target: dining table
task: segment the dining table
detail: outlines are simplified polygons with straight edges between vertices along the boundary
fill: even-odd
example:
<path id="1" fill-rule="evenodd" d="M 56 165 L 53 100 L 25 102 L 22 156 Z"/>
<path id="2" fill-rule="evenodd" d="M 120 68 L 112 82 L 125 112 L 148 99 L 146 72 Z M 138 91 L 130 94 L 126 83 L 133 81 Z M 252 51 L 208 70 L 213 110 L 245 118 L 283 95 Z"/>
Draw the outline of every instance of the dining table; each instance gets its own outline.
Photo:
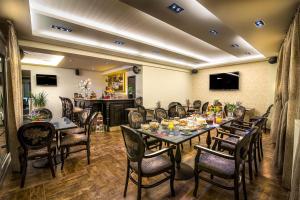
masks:
<path id="1" fill-rule="evenodd" d="M 186 180 L 190 179 L 194 177 L 194 172 L 192 167 L 187 164 L 182 162 L 182 159 L 181 144 L 196 137 L 206 134 L 206 143 L 208 148 L 211 148 L 212 141 L 211 132 L 212 130 L 217 128 L 224 124 L 229 123 L 233 119 L 223 119 L 222 123 L 216 124 L 214 123 L 210 125 L 206 125 L 206 126 L 197 130 L 192 131 L 188 132 L 179 130 L 169 130 L 165 128 L 164 128 L 160 124 L 158 129 L 154 131 L 149 129 L 146 130 L 141 128 L 137 130 L 138 132 L 147 136 L 155 138 L 159 140 L 160 141 L 165 142 L 168 144 L 175 145 L 176 147 L 175 157 L 176 167 L 175 180 Z"/>
<path id="2" fill-rule="evenodd" d="M 56 133 L 55 135 L 55 139 L 57 148 L 59 148 L 60 142 L 60 131 L 75 128 L 79 127 L 67 117 L 56 117 L 49 119 L 47 119 L 36 121 L 31 120 L 28 116 L 24 116 L 23 123 L 24 124 L 26 124 L 36 122 L 48 122 L 52 124 L 55 128 Z M 38 168 L 43 168 L 48 167 L 48 159 L 46 158 L 41 158 L 33 161 L 33 167 Z M 56 158 L 57 163 L 60 163 L 60 155 L 57 154 L 55 160 Z"/>

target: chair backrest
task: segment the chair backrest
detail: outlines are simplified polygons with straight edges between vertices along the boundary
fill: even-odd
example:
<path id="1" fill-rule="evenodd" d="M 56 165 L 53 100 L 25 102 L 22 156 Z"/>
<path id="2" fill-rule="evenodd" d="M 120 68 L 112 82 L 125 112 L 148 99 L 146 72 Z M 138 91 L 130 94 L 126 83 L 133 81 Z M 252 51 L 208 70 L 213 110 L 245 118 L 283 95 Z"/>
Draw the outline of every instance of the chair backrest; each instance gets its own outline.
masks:
<path id="1" fill-rule="evenodd" d="M 177 105 L 181 105 L 181 103 L 177 102 L 171 102 L 170 104 L 169 102 L 168 109 L 172 107 Z"/>
<path id="2" fill-rule="evenodd" d="M 62 117 L 66 117 L 66 108 L 65 101 L 64 97 L 59 96 L 60 99 L 62 104 Z"/>
<path id="3" fill-rule="evenodd" d="M 201 109 L 202 113 L 205 113 L 207 110 L 209 102 L 205 102 L 202 107 L 202 111 Z"/>
<path id="4" fill-rule="evenodd" d="M 234 112 L 234 116 L 236 117 L 236 119 L 243 121 L 244 119 L 245 114 L 246 110 L 246 108 L 242 106 L 239 106 L 239 108 L 238 106 Z"/>
<path id="5" fill-rule="evenodd" d="M 171 118 L 178 117 L 177 106 L 178 105 L 174 105 L 170 107 L 169 106 L 168 113 L 169 118 Z"/>
<path id="6" fill-rule="evenodd" d="M 19 128 L 17 133 L 18 139 L 21 145 L 25 152 L 26 152 L 31 149 L 36 150 L 48 147 L 48 151 L 50 148 L 53 138 L 55 134 L 55 128 L 52 123 L 46 122 L 32 122 L 34 123 L 29 123 L 24 125 Z"/>
<path id="7" fill-rule="evenodd" d="M 130 113 L 129 111 L 128 118 L 129 126 L 134 129 L 137 129 L 141 128 L 141 123 L 142 125 L 145 121 L 144 122 L 144 118 L 141 113 L 135 111 L 131 111 Z"/>
<path id="8" fill-rule="evenodd" d="M 34 112 L 36 116 L 37 115 L 39 118 L 39 119 L 50 120 L 51 120 L 53 116 L 51 111 L 49 109 L 45 108 L 37 108 L 39 109 L 35 109 L 31 112 Z"/>
<path id="9" fill-rule="evenodd" d="M 91 135 L 93 124 L 94 126 L 97 122 L 98 116 L 101 115 L 101 112 L 95 112 L 91 114 L 89 114 L 89 115 L 86 120 L 87 120 L 87 126 L 88 126 L 87 130 L 88 142 L 90 141 L 90 133 Z"/>
<path id="10" fill-rule="evenodd" d="M 197 109 L 200 109 L 201 107 L 201 101 L 199 100 L 195 100 L 193 103 L 193 107 Z"/>
<path id="11" fill-rule="evenodd" d="M 88 120 L 90 119 L 88 119 L 92 113 L 91 114 L 91 109 L 83 109 L 83 111 L 79 113 L 78 117 L 80 125 L 80 126 L 85 128 L 85 130 L 87 130 L 88 124 Z"/>
<path id="12" fill-rule="evenodd" d="M 64 98 L 65 102 L 65 109 L 66 107 L 65 112 L 65 117 L 69 118 L 71 121 L 73 117 L 73 104 L 71 100 L 72 99 L 66 98 Z"/>
<path id="13" fill-rule="evenodd" d="M 177 109 L 178 117 L 183 118 L 185 118 L 187 114 L 187 113 L 184 107 L 180 105 L 177 105 Z"/>
<path id="14" fill-rule="evenodd" d="M 135 100 L 135 104 L 136 108 L 138 106 L 143 106 L 143 97 L 139 96 L 141 97 L 137 97 Z"/>
<path id="15" fill-rule="evenodd" d="M 127 156 L 128 160 L 129 160 L 133 162 L 141 162 L 144 156 L 145 150 L 145 145 L 142 136 L 137 132 L 133 129 L 129 127 L 122 125 L 121 124 L 122 133 L 126 149 Z"/>
<path id="16" fill-rule="evenodd" d="M 156 108 L 154 111 L 154 118 L 159 122 L 163 121 L 162 120 L 162 119 L 166 119 L 168 118 L 168 114 L 166 110 L 162 108 Z"/>
<path id="17" fill-rule="evenodd" d="M 267 108 L 266 113 L 264 113 L 263 117 L 268 118 L 268 117 L 273 106 L 273 104 L 272 104 Z"/>
<path id="18" fill-rule="evenodd" d="M 218 101 L 216 101 L 215 103 L 214 101 L 214 106 L 222 106 L 222 103 Z"/>
<path id="19" fill-rule="evenodd" d="M 143 117 L 144 121 L 146 121 L 147 112 L 144 106 L 137 106 L 137 112 L 139 112 Z"/>
<path id="20" fill-rule="evenodd" d="M 258 129 L 258 127 L 254 127 L 246 131 L 248 132 L 237 142 L 237 143 L 234 154 L 235 158 L 235 164 L 236 170 L 240 170 L 239 169 L 241 162 L 247 158 L 247 156 L 250 145 L 252 135 L 257 133 Z"/>

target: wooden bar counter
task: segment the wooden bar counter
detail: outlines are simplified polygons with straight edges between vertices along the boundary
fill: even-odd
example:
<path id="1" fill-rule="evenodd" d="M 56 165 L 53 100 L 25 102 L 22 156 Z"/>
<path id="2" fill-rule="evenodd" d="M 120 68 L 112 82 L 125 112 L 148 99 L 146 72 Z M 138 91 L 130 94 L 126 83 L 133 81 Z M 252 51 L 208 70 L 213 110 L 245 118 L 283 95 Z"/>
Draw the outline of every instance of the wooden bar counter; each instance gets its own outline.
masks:
<path id="1" fill-rule="evenodd" d="M 84 105 L 84 107 L 91 107 L 95 104 L 97 104 L 98 110 L 98 111 L 102 112 L 104 123 L 106 126 L 106 131 L 109 131 L 109 127 L 113 126 L 117 126 L 128 123 L 128 111 L 126 111 L 127 108 L 131 108 L 134 107 L 134 99 L 74 99 L 74 102 L 75 106 L 79 106 Z"/>

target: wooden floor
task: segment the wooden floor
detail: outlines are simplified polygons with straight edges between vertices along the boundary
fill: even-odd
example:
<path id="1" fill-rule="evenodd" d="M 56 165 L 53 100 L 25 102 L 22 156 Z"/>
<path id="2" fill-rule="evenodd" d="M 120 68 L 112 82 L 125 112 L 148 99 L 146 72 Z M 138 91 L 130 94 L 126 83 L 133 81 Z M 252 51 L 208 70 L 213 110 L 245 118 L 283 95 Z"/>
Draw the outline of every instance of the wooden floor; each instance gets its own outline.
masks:
<path id="1" fill-rule="evenodd" d="M 95 134 L 92 135 L 91 156 L 91 164 L 87 166 L 85 152 L 74 154 L 67 158 L 63 172 L 58 164 L 56 171 L 56 178 L 53 179 L 49 169 L 36 169 L 29 166 L 24 189 L 19 188 L 20 174 L 9 174 L 4 184 L 0 191 L 0 199 L 26 200 L 63 199 L 78 199 L 82 200 L 89 199 L 118 199 L 123 199 L 122 195 L 124 186 L 126 160 L 123 142 L 120 131 L 107 133 Z M 247 177 L 247 183 L 248 199 L 252 200 L 283 200 L 288 199 L 288 191 L 279 186 L 279 178 L 272 167 L 272 162 L 273 146 L 270 141 L 270 136 L 264 133 L 264 158 L 259 167 L 259 174 L 251 183 Z M 206 182 L 200 181 L 198 193 L 198 197 L 194 198 L 192 194 L 194 187 L 194 178 L 187 181 L 175 181 L 175 185 L 176 197 L 170 198 L 169 182 L 166 182 L 155 188 L 142 191 L 142 199 L 151 199 L 155 200 L 164 199 L 179 199 L 183 200 L 194 199 L 233 199 L 233 192 L 221 189 Z M 191 149 L 188 142 L 184 146 L 184 152 L 183 161 L 193 166 L 195 150 Z M 127 199 L 136 199 L 136 187 L 133 183 L 129 183 Z M 198 143 L 198 138 L 193 140 L 193 144 Z M 203 136 L 201 142 L 206 140 Z"/>

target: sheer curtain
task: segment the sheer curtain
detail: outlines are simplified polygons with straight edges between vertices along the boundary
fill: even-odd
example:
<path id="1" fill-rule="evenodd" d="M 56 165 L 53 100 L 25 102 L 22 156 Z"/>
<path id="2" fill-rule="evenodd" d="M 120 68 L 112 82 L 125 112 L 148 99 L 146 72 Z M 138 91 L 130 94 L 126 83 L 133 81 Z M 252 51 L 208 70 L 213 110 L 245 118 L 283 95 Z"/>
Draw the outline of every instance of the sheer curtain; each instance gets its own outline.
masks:
<path id="1" fill-rule="evenodd" d="M 275 142 L 274 164 L 278 170 L 278 172 L 282 174 L 282 185 L 287 188 L 291 188 L 291 177 L 293 153 L 294 120 L 300 117 L 300 112 L 299 108 L 300 104 L 300 100 L 299 96 L 300 90 L 300 62 L 299 25 L 300 22 L 299 7 L 284 41 L 281 47 L 279 55 L 279 64 L 277 73 L 275 93 L 274 112 L 271 128 L 271 133 L 274 144 Z"/>
<path id="2" fill-rule="evenodd" d="M 6 21 L 6 29 L 7 36 L 6 34 L 7 42 L 7 67 L 6 76 L 7 98 L 8 103 L 7 108 L 7 124 L 9 132 L 9 149 L 12 155 L 12 159 L 11 166 L 14 171 L 19 171 L 19 167 L 18 152 L 19 143 L 17 139 L 17 132 L 18 128 L 22 125 L 23 114 L 22 101 L 22 86 L 21 67 L 19 49 L 16 33 L 13 25 L 10 21 Z"/>

